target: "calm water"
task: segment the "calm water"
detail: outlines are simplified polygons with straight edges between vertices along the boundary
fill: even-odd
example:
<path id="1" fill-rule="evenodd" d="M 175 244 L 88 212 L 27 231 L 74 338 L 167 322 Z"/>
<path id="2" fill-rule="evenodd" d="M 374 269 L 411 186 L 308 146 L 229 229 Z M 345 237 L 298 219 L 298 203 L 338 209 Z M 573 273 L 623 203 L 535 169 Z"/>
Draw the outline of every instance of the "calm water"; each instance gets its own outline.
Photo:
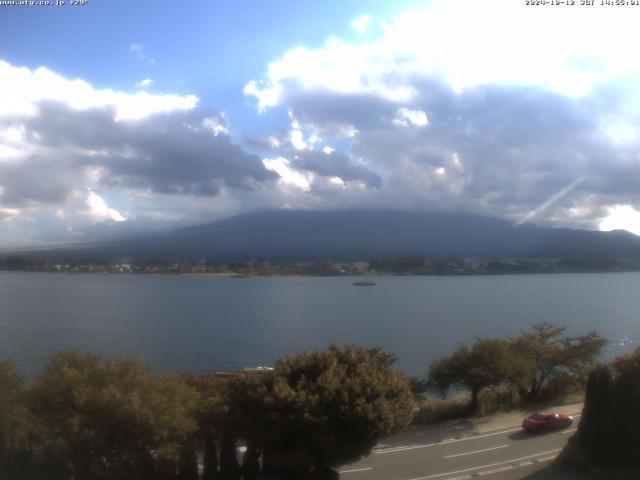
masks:
<path id="1" fill-rule="evenodd" d="M 157 372 L 210 371 L 267 365 L 284 353 L 324 347 L 331 342 L 381 345 L 399 356 L 398 368 L 412 374 L 423 374 L 431 361 L 474 336 L 516 335 L 534 323 L 545 321 L 569 324 L 574 335 L 594 328 L 611 340 L 607 355 L 634 348 L 640 338 L 640 273 L 463 277 L 384 277 L 376 279 L 377 287 L 352 287 L 350 278 L 229 278 L 0 272 L 0 358 L 13 358 L 25 373 L 36 374 L 49 353 L 65 349 L 91 350 L 109 357 L 130 353 L 142 356 Z"/>

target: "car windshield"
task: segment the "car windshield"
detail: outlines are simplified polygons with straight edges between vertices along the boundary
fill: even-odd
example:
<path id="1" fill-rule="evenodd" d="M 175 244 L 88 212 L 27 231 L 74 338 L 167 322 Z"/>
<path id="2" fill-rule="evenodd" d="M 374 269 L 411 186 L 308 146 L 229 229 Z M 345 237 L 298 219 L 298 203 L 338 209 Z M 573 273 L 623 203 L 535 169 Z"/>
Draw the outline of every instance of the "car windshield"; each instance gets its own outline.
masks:
<path id="1" fill-rule="evenodd" d="M 530 419 L 535 420 L 544 420 L 548 418 L 548 416 L 549 415 L 538 412 L 530 416 Z"/>

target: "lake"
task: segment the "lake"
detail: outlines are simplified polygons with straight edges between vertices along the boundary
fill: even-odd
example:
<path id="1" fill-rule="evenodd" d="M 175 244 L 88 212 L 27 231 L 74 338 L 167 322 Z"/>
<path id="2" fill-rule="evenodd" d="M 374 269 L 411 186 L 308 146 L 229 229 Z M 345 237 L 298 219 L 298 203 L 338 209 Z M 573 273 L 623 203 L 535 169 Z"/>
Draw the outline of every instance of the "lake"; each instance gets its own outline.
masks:
<path id="1" fill-rule="evenodd" d="M 414 277 L 377 277 L 375 287 L 352 287 L 353 277 L 220 278 L 201 276 L 162 276 L 0 272 L 0 358 L 12 358 L 24 373 L 36 375 L 50 353 L 66 349 L 89 350 L 110 357 L 128 354 L 141 355 L 156 372 L 215 371 L 273 364 L 274 359 L 284 354 L 325 347 L 332 342 L 379 346 L 398 355 L 397 368 L 413 375 L 424 374 L 430 362 L 451 351 L 458 343 L 472 341 L 474 337 L 514 335 L 536 323 L 544 321 L 570 325 L 569 333 L 578 335 L 594 328 L 611 341 L 606 356 L 634 349 L 640 339 L 640 273 Z"/>

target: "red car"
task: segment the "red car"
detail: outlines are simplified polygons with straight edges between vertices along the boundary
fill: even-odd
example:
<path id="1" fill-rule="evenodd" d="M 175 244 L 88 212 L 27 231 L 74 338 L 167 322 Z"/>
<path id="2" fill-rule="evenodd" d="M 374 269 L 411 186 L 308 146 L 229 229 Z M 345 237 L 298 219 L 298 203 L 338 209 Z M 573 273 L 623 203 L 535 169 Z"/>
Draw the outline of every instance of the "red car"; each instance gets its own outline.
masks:
<path id="1" fill-rule="evenodd" d="M 530 433 L 536 433 L 566 428 L 571 425 L 573 421 L 573 417 L 568 415 L 548 410 L 544 411 L 539 411 L 531 415 L 524 420 L 522 426 L 524 430 Z"/>

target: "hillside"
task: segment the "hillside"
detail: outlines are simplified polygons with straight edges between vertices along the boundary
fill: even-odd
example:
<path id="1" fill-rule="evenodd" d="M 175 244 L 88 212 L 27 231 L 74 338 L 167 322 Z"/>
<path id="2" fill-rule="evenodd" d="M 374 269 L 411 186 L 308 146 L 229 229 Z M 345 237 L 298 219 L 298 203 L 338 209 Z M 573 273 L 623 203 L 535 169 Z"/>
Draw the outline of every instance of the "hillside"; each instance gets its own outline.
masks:
<path id="1" fill-rule="evenodd" d="M 640 237 L 621 231 L 607 232 L 546 228 L 530 225 L 517 226 L 505 220 L 477 216 L 377 210 L 317 211 L 280 210 L 247 214 L 212 223 L 184 228 L 168 233 L 124 238 L 116 241 L 88 246 L 72 246 L 37 252 L 55 256 L 155 258 L 188 259 L 206 258 L 211 259 L 246 258 L 256 259 L 309 260 L 333 259 L 342 260 L 366 260 L 374 257 L 407 256 L 435 257 L 450 256 L 479 257 L 617 257 L 640 258 Z"/>

